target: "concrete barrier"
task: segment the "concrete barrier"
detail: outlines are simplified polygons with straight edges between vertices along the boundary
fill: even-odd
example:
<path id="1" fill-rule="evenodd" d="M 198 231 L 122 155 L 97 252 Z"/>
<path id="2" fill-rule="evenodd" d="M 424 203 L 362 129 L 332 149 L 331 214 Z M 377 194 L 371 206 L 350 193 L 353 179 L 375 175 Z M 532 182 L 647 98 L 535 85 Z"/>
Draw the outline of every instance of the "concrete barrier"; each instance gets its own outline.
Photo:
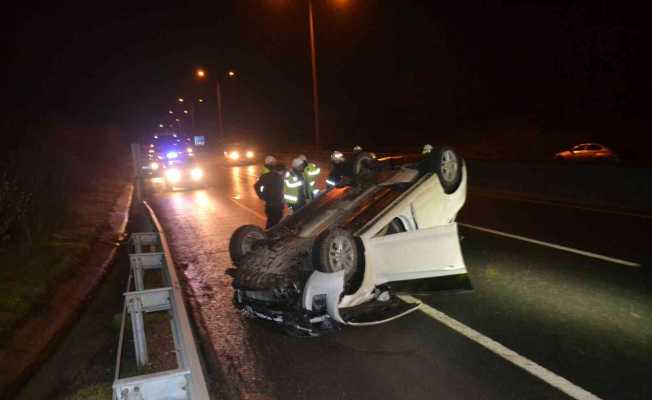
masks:
<path id="1" fill-rule="evenodd" d="M 467 160 L 469 171 L 469 188 L 511 192 L 531 195 L 582 204 L 626 210 L 634 210 L 644 212 L 652 212 L 652 169 L 607 165 L 565 164 L 550 162 Z"/>

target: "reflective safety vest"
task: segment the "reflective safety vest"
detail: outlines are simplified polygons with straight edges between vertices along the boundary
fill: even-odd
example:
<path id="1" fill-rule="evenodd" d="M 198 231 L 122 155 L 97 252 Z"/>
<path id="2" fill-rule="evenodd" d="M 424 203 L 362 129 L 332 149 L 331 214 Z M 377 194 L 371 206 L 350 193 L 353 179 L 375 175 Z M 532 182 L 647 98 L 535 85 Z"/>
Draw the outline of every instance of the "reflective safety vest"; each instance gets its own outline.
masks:
<path id="1" fill-rule="evenodd" d="M 319 192 L 319 190 L 316 186 L 316 180 L 319 175 L 321 171 L 319 167 L 315 163 L 309 162 L 306 166 L 303 173 L 304 178 L 307 186 L 306 189 L 306 195 L 307 199 L 314 199 Z"/>
<path id="2" fill-rule="evenodd" d="M 297 176 L 297 174 L 290 171 L 285 173 L 284 182 L 284 198 L 286 202 L 291 205 L 299 202 L 302 191 L 305 195 L 304 181 Z"/>

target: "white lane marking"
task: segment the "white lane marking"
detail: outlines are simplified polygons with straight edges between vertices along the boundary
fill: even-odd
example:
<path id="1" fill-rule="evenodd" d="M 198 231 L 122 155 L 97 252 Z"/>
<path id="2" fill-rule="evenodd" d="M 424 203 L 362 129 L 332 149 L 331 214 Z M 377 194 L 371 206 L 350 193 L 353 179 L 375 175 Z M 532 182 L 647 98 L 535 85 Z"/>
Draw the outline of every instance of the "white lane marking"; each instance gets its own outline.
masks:
<path id="1" fill-rule="evenodd" d="M 543 241 L 526 237 L 477 226 L 458 222 L 458 225 L 464 227 L 514 239 L 523 241 L 535 244 L 581 255 L 606 261 L 631 267 L 639 267 L 642 266 L 638 263 L 621 259 L 590 252 L 569 247 Z"/>
<path id="2" fill-rule="evenodd" d="M 452 318 L 440 311 L 426 304 L 422 303 L 420 309 L 425 314 L 484 347 L 490 351 L 568 395 L 573 398 L 579 400 L 600 400 L 600 397 L 580 387 L 529 359 L 521 355 L 490 338 Z M 409 295 L 399 295 L 399 298 L 409 303 L 421 302 L 417 299 Z"/>
<path id="3" fill-rule="evenodd" d="M 266 216 L 265 216 L 257 211 L 253 210 L 253 209 L 248 207 L 234 199 L 230 197 L 228 198 L 238 206 L 253 214 L 257 217 L 263 220 L 267 220 Z"/>
<path id="4" fill-rule="evenodd" d="M 469 189 L 470 194 L 475 195 L 498 199 L 502 199 L 507 200 L 552 206 L 577 209 L 594 212 L 647 219 L 652 219 L 652 215 L 634 212 L 600 208 L 569 203 L 565 203 L 562 201 L 546 200 L 523 197 L 516 194 L 512 196 L 508 194 L 487 192 L 475 189 Z"/>

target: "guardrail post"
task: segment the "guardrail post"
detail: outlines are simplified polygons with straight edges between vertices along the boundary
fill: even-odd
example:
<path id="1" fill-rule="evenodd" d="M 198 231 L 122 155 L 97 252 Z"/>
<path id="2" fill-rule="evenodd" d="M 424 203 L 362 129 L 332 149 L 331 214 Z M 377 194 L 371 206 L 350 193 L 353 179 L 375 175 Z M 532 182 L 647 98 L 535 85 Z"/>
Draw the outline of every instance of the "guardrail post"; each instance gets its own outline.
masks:
<path id="1" fill-rule="evenodd" d="M 131 318 L 133 335 L 134 341 L 137 365 L 141 367 L 148 363 L 148 353 L 146 337 L 143 316 L 143 309 L 142 300 L 136 296 L 128 299 L 128 307 Z"/>
<path id="2" fill-rule="evenodd" d="M 136 291 L 140 291 L 144 290 L 144 274 L 145 270 L 154 269 L 164 270 L 164 257 L 162 252 L 154 252 L 152 253 L 132 253 L 129 255 L 131 268 L 133 272 Z M 134 241 L 134 245 L 138 244 Z"/>
<path id="3" fill-rule="evenodd" d="M 136 291 L 140 291 L 144 290 L 144 286 L 143 267 L 141 263 L 139 262 L 134 262 L 136 263 L 132 263 L 132 269 L 134 277 L 134 282 Z"/>

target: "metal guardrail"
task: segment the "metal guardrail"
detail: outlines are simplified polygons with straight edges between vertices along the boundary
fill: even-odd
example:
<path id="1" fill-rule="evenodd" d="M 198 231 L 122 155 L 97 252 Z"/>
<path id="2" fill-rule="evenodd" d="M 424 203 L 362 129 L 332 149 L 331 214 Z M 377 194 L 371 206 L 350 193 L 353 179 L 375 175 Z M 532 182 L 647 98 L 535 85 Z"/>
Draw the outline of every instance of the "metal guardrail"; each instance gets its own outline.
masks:
<path id="1" fill-rule="evenodd" d="M 171 399 L 200 400 L 209 399 L 207 386 L 183 298 L 180 284 L 163 230 L 151 207 L 143 202 L 150 215 L 154 231 L 131 234 L 129 241 L 130 247 L 129 255 L 131 271 L 127 285 L 123 310 L 113 389 L 113 400 L 148 400 Z M 121 378 L 120 371 L 127 317 L 130 317 L 137 366 L 142 367 L 148 364 L 149 355 L 144 314 L 165 310 L 170 317 L 170 322 L 177 364 L 177 368 L 165 371 Z M 151 289 L 145 288 L 144 276 L 148 270 L 161 270 L 164 286 Z"/>

